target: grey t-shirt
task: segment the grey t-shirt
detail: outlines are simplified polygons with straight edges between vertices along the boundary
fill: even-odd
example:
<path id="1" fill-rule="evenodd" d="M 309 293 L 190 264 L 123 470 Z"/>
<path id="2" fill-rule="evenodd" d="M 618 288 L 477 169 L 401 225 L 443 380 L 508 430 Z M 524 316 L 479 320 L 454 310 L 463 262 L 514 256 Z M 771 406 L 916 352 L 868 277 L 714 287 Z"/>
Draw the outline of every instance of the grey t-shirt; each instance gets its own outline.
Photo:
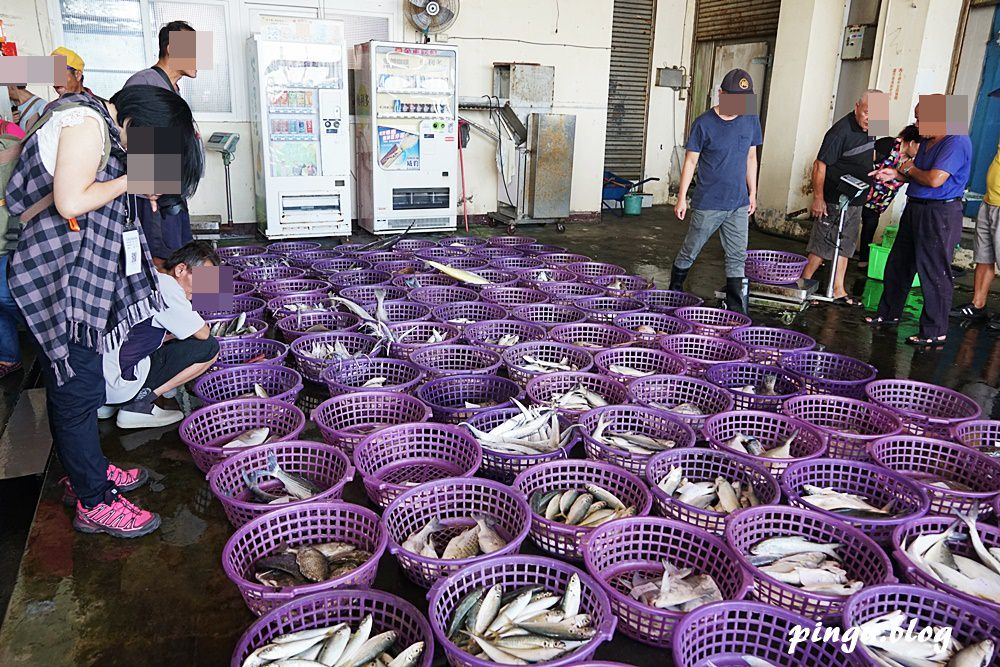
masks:
<path id="1" fill-rule="evenodd" d="M 162 74 L 152 68 L 147 68 L 134 74 L 124 83 L 123 87 L 138 85 L 149 85 L 159 87 L 179 93 L 178 88 L 171 88 Z"/>

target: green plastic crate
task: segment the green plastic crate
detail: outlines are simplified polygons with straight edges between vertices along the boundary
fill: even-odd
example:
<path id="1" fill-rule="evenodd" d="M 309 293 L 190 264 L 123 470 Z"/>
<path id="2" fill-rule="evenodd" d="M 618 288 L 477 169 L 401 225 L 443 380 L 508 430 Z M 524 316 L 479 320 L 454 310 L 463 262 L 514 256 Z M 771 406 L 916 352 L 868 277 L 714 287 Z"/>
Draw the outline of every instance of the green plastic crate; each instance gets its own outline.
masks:
<path id="1" fill-rule="evenodd" d="M 891 248 L 875 244 L 870 244 L 870 250 L 868 272 L 868 277 L 878 280 L 884 280 L 884 275 L 885 267 Z M 918 274 L 914 276 L 912 287 L 919 287 L 920 285 Z"/>

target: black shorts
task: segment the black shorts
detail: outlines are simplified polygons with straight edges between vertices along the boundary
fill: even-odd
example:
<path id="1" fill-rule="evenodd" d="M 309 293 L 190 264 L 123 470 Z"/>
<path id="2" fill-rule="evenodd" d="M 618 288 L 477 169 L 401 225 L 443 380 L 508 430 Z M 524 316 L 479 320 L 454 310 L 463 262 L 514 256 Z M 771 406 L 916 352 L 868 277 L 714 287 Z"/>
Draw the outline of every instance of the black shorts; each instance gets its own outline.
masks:
<path id="1" fill-rule="evenodd" d="M 162 385 L 192 365 L 204 363 L 212 359 L 219 351 L 219 345 L 217 340 L 211 336 L 205 340 L 200 340 L 193 337 L 183 340 L 173 340 L 163 345 L 150 356 L 150 370 L 143 387 L 154 389 Z"/>

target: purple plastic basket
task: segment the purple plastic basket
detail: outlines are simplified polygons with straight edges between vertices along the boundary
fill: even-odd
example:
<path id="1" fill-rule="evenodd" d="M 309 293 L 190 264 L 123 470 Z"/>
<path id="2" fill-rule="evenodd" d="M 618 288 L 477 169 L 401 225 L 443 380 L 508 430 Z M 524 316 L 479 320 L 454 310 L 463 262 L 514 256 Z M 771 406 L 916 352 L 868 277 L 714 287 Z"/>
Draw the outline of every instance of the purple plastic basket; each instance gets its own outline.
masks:
<path id="1" fill-rule="evenodd" d="M 715 365 L 730 362 L 745 361 L 747 357 L 747 350 L 737 343 L 723 338 L 693 334 L 676 334 L 662 337 L 659 342 L 660 349 L 680 357 L 688 366 L 688 374 L 697 377 L 702 377 L 707 370 Z"/>
<path id="2" fill-rule="evenodd" d="M 377 294 L 381 292 L 385 301 L 390 302 L 406 300 L 413 300 L 406 289 L 390 285 L 361 285 L 344 288 L 339 293 L 340 296 L 357 304 L 361 304 L 376 303 L 378 298 Z"/>
<path id="3" fill-rule="evenodd" d="M 868 445 L 868 452 L 872 460 L 878 465 L 914 480 L 930 498 L 929 513 L 953 516 L 958 512 L 976 511 L 985 516 L 993 512 L 993 501 L 1000 492 L 1000 461 L 966 446 L 946 441 L 906 434 L 901 434 L 876 440 Z M 945 489 L 932 485 L 936 481 L 955 482 L 968 487 L 969 491 Z"/>
<path id="4" fill-rule="evenodd" d="M 228 260 L 223 259 L 224 262 L 232 266 L 237 273 L 250 269 L 266 267 L 287 267 L 289 263 L 284 255 L 265 253 L 258 255 L 235 257 Z"/>
<path id="5" fill-rule="evenodd" d="M 538 259 L 548 266 L 556 267 L 575 263 L 592 262 L 591 258 L 585 255 L 575 253 L 563 252 L 554 252 L 537 255 Z"/>
<path id="6" fill-rule="evenodd" d="M 693 330 L 693 326 L 689 323 L 667 314 L 654 312 L 640 312 L 619 315 L 613 320 L 613 324 L 633 333 L 637 340 L 636 344 L 645 347 L 658 348 L 660 340 L 667 335 L 690 334 Z M 639 332 L 639 327 L 652 327 L 655 332 Z"/>
<path id="7" fill-rule="evenodd" d="M 195 381 L 191 391 L 206 405 L 213 404 L 238 398 L 254 392 L 255 385 L 260 385 L 271 399 L 282 401 L 294 405 L 299 394 L 303 388 L 302 377 L 296 370 L 282 366 L 254 364 L 231 367 L 203 375 Z"/>
<path id="8" fill-rule="evenodd" d="M 288 255 L 295 252 L 317 250 L 322 247 L 322 243 L 314 241 L 284 241 L 282 242 L 273 242 L 268 244 L 267 247 L 269 253 Z"/>
<path id="9" fill-rule="evenodd" d="M 265 309 L 265 301 L 259 298 L 250 296 L 234 296 L 232 300 L 232 307 L 225 310 L 210 311 L 204 310 L 196 310 L 205 319 L 212 319 L 229 318 L 245 312 L 248 318 L 259 319 L 263 318 Z"/>
<path id="10" fill-rule="evenodd" d="M 873 366 L 848 356 L 825 351 L 800 351 L 781 355 L 780 367 L 797 374 L 803 378 L 806 391 L 811 394 L 831 394 L 855 398 L 864 398 L 864 386 L 876 377 L 877 371 Z"/>
<path id="11" fill-rule="evenodd" d="M 494 374 L 503 365 L 499 354 L 481 347 L 468 345 L 438 344 L 421 347 L 410 354 L 410 360 L 421 368 L 431 380 L 449 375 L 468 374 Z"/>
<path id="12" fill-rule="evenodd" d="M 326 294 L 332 290 L 331 284 L 324 280 L 309 278 L 290 278 L 267 281 L 259 284 L 257 290 L 263 299 L 268 300 L 290 294 Z"/>
<path id="13" fill-rule="evenodd" d="M 222 553 L 222 563 L 225 573 L 239 589 L 248 608 L 257 615 L 262 615 L 296 598 L 323 591 L 347 588 L 368 588 L 374 583 L 378 562 L 386 548 L 387 536 L 377 514 L 367 508 L 343 502 L 316 502 L 283 507 L 255 518 L 236 530 L 224 546 Z M 255 561 L 286 546 L 294 547 L 332 541 L 347 542 L 372 553 L 372 557 L 358 568 L 341 576 L 324 581 L 276 589 L 262 584 L 253 579 L 251 572 Z"/>
<path id="14" fill-rule="evenodd" d="M 448 260 L 457 257 L 468 256 L 470 249 L 469 247 L 445 247 L 437 246 L 433 247 L 420 249 L 414 252 L 415 256 L 423 260 L 429 260 L 444 263 Z"/>
<path id="15" fill-rule="evenodd" d="M 342 256 L 339 251 L 331 249 L 317 249 L 291 252 L 286 255 L 288 261 L 290 265 L 310 271 L 313 263 L 326 259 L 336 258 Z"/>
<path id="16" fill-rule="evenodd" d="M 720 536 L 724 532 L 726 514 L 709 509 L 703 509 L 681 502 L 658 486 L 659 482 L 669 474 L 671 468 L 676 466 L 682 469 L 685 478 L 692 482 L 714 482 L 720 475 L 733 483 L 738 481 L 741 486 L 751 486 L 760 504 L 778 504 L 781 499 L 781 491 L 777 481 L 766 468 L 719 450 L 690 447 L 661 452 L 652 457 L 647 464 L 644 476 L 651 490 L 659 514 L 670 519 L 679 520 Z"/>
<path id="17" fill-rule="evenodd" d="M 516 249 L 511 247 L 487 245 L 488 246 L 480 246 L 472 249 L 469 253 L 473 256 L 485 258 L 491 261 L 495 259 L 510 257 L 525 257 L 524 253 Z"/>
<path id="18" fill-rule="evenodd" d="M 488 374 L 461 374 L 446 376 L 431 380 L 417 389 L 416 396 L 430 407 L 434 421 L 451 424 L 456 424 L 470 419 L 479 414 L 498 408 L 506 408 L 514 406 L 512 399 L 521 399 L 524 391 L 517 383 L 510 379 Z"/>
<path id="19" fill-rule="evenodd" d="M 398 259 L 387 261 L 381 261 L 373 265 L 374 270 L 387 272 L 395 276 L 401 274 L 405 275 L 424 270 L 425 264 L 422 260 L 414 258 L 408 259 Z"/>
<path id="20" fill-rule="evenodd" d="M 364 484 L 365 490 L 371 502 L 384 509 L 403 492 L 431 481 L 455 477 L 473 477 L 481 464 L 482 454 L 479 442 L 465 430 L 454 426 L 430 423 L 411 423 L 388 427 L 362 440 L 354 452 L 354 462 Z"/>
<path id="21" fill-rule="evenodd" d="M 535 288 L 547 294 L 551 303 L 559 305 L 572 305 L 582 298 L 601 296 L 607 293 L 605 289 L 596 285 L 574 281 L 565 282 L 541 282 L 535 284 Z"/>
<path id="22" fill-rule="evenodd" d="M 276 297 L 268 301 L 266 305 L 267 310 L 276 321 L 293 314 L 312 312 L 336 312 L 340 307 L 326 294 L 312 293 L 314 294 L 293 294 Z"/>
<path id="23" fill-rule="evenodd" d="M 179 426 L 179 437 L 188 448 L 197 467 L 206 474 L 211 467 L 226 457 L 239 452 L 241 448 L 224 449 L 224 445 L 246 431 L 264 427 L 269 428 L 272 442 L 295 440 L 303 430 L 306 421 L 304 413 L 293 405 L 276 399 L 247 398 L 230 400 L 203 407 L 191 413 Z"/>
<path id="24" fill-rule="evenodd" d="M 585 372 L 589 371 L 593 365 L 593 358 L 590 353 L 572 345 L 545 340 L 521 343 L 507 348 L 502 354 L 502 360 L 509 377 L 523 386 L 532 378 L 552 372 L 557 372 L 558 368 L 540 371 L 526 369 L 525 355 L 544 362 L 558 363 L 565 359 L 568 366 L 575 367 L 576 371 Z"/>
<path id="25" fill-rule="evenodd" d="M 636 292 L 652 288 L 652 281 L 644 276 L 638 275 L 623 274 L 621 275 L 615 275 L 599 276 L 592 279 L 592 283 L 603 288 L 608 292 L 609 296 L 622 297 L 632 297 Z"/>
<path id="26" fill-rule="evenodd" d="M 654 375 L 684 375 L 687 370 L 687 363 L 677 355 L 660 350 L 643 347 L 618 347 L 598 352 L 594 357 L 595 364 L 601 373 L 626 385 L 635 380 Z M 636 376 L 620 373 L 613 370 L 611 366 L 625 366 L 644 374 L 643 376 Z"/>
<path id="27" fill-rule="evenodd" d="M 310 418 L 318 427 L 323 441 L 351 455 L 356 446 L 366 438 L 388 427 L 415 422 L 423 422 L 431 419 L 431 409 L 414 396 L 395 392 L 366 390 L 343 394 L 324 401 L 312 411 Z"/>
<path id="28" fill-rule="evenodd" d="M 249 364 L 249 360 L 264 354 L 266 358 L 253 364 L 276 366 L 283 365 L 289 351 L 288 346 L 282 342 L 264 338 L 224 338 L 219 340 L 219 353 L 216 361 L 211 370 L 220 370 Z"/>
<path id="29" fill-rule="evenodd" d="M 658 289 L 636 291 L 633 297 L 645 304 L 651 311 L 660 313 L 671 314 L 679 308 L 700 306 L 705 302 L 700 298 L 688 292 Z"/>
<path id="30" fill-rule="evenodd" d="M 380 251 L 363 252 L 360 257 L 371 264 L 373 269 L 379 263 L 395 262 L 402 260 L 414 261 L 412 253 L 378 250 Z M 423 263 L 413 268 L 419 269 Z"/>
<path id="31" fill-rule="evenodd" d="M 485 258 L 473 255 L 464 255 L 466 256 L 451 257 L 439 260 L 438 263 L 450 268 L 468 271 L 472 271 L 476 269 L 487 268 L 490 266 L 489 260 Z M 430 267 L 433 270 L 438 270 Z"/>
<path id="32" fill-rule="evenodd" d="M 409 301 L 388 301 L 383 304 L 385 317 L 387 323 L 406 322 L 413 322 L 430 320 L 432 316 L 432 307 L 426 304 Z M 364 305 L 365 310 L 370 313 L 373 317 L 376 315 L 377 304 L 373 302 Z"/>
<path id="33" fill-rule="evenodd" d="M 347 456 L 341 452 L 324 444 L 308 441 L 286 441 L 243 450 L 224 459 L 210 470 L 207 477 L 209 488 L 222 505 L 231 524 L 237 528 L 256 518 L 276 509 L 310 503 L 340 500 L 344 488 L 354 477 L 354 468 Z M 305 478 L 322 490 L 306 500 L 295 500 L 279 505 L 271 505 L 255 501 L 245 482 L 245 475 L 267 469 L 272 456 L 282 470 Z M 272 478 L 267 478 L 262 485 L 262 489 L 273 491 L 280 486 Z"/>
<path id="34" fill-rule="evenodd" d="M 438 246 L 435 241 L 428 239 L 404 238 L 396 242 L 394 248 L 400 252 L 413 253 L 419 250 Z"/>
<path id="35" fill-rule="evenodd" d="M 702 429 L 706 439 L 711 447 L 763 466 L 773 475 L 778 476 L 791 464 L 803 460 L 819 458 L 827 454 L 827 441 L 824 433 L 809 424 L 779 413 L 745 410 L 737 410 L 710 416 L 706 420 Z M 767 451 L 782 445 L 795 433 L 795 438 L 789 447 L 790 458 L 771 458 L 746 454 L 730 448 L 728 444 L 737 434 L 757 438 Z"/>
<path id="36" fill-rule="evenodd" d="M 482 300 L 502 306 L 509 309 L 518 306 L 536 303 L 541 303 L 547 301 L 549 297 L 546 293 L 536 289 L 504 286 L 484 287 L 480 293 Z"/>
<path id="37" fill-rule="evenodd" d="M 780 479 L 781 490 L 792 506 L 801 507 L 850 523 L 880 544 L 887 545 L 891 542 L 892 532 L 898 526 L 924 516 L 929 508 L 928 496 L 919 485 L 905 476 L 875 464 L 850 460 L 822 458 L 795 463 L 787 467 Z M 858 495 L 867 499 L 873 506 L 882 507 L 890 504 L 893 515 L 885 518 L 857 518 L 815 507 L 803 499 L 801 492 L 805 485 L 830 488 L 838 492 Z"/>
<path id="38" fill-rule="evenodd" d="M 636 342 L 636 335 L 624 329 L 613 325 L 600 323 L 584 322 L 556 326 L 549 330 L 548 336 L 551 340 L 576 346 L 587 350 L 593 353 L 614 348 L 633 346 Z"/>
<path id="39" fill-rule="evenodd" d="M 552 490 L 578 488 L 591 484 L 602 487 L 619 498 L 626 507 L 635 506 L 638 516 L 647 516 L 652 507 L 652 495 L 640 477 L 612 464 L 595 460 L 567 459 L 540 464 L 520 472 L 511 485 L 529 501 L 536 491 L 548 492 Z M 582 548 L 584 538 L 595 528 L 570 525 L 547 519 L 542 515 L 532 512 L 531 539 L 541 550 L 560 558 L 578 560 L 583 558 Z"/>
<path id="40" fill-rule="evenodd" d="M 847 523 L 810 510 L 776 505 L 763 505 L 738 511 L 727 520 L 724 533 L 726 541 L 735 552 L 743 567 L 754 580 L 753 598 L 819 620 L 839 614 L 849 597 L 805 590 L 777 581 L 749 563 L 748 551 L 762 540 L 785 536 L 799 536 L 813 542 L 842 544 L 838 554 L 842 565 L 850 579 L 862 581 L 865 586 L 896 582 L 889 558 L 879 545 L 861 531 Z"/>
<path id="41" fill-rule="evenodd" d="M 431 667 L 435 647 L 432 629 L 422 614 L 410 603 L 393 595 L 376 590 L 348 590 L 327 591 L 298 598 L 262 616 L 242 636 L 234 653 L 230 667 L 241 667 L 248 656 L 256 649 L 269 643 L 275 637 L 293 632 L 345 623 L 356 628 L 368 614 L 373 618 L 372 637 L 390 629 L 398 634 L 394 652 L 418 642 L 424 642 L 424 650 L 415 667 Z"/>
<path id="42" fill-rule="evenodd" d="M 627 274 L 627 270 L 623 267 L 613 264 L 595 261 L 586 261 L 567 264 L 566 268 L 570 271 L 582 277 L 585 281 L 589 281 L 594 278 L 611 275 L 623 275 Z"/>
<path id="43" fill-rule="evenodd" d="M 473 590 L 501 584 L 506 592 L 532 585 L 557 591 L 563 591 L 572 575 L 576 574 L 581 580 L 580 612 L 589 616 L 597 634 L 583 645 L 555 660 L 538 663 L 551 667 L 569 667 L 591 658 L 600 644 L 612 638 L 616 623 L 607 599 L 596 581 L 589 575 L 575 567 L 552 559 L 529 556 L 505 556 L 479 562 L 436 582 L 429 592 L 428 616 L 439 645 L 443 648 L 449 664 L 453 667 L 495 667 L 496 663 L 464 652 L 447 638 L 447 626 L 457 605 Z"/>
<path id="44" fill-rule="evenodd" d="M 438 239 L 438 245 L 442 247 L 474 248 L 488 244 L 488 239 L 483 237 L 473 236 L 464 236 L 456 235 L 454 236 L 449 236 Z"/>
<path id="45" fill-rule="evenodd" d="M 417 288 L 410 291 L 408 299 L 412 301 L 433 306 L 455 302 L 471 302 L 480 300 L 479 292 L 470 288 L 457 286 L 430 286 Z"/>
<path id="46" fill-rule="evenodd" d="M 509 247 L 513 247 L 521 245 L 525 245 L 534 244 L 537 240 L 533 237 L 508 235 L 506 236 L 498 236 L 486 238 L 489 246 Z"/>
<path id="47" fill-rule="evenodd" d="M 498 482 L 467 477 L 457 477 L 427 482 L 402 493 L 388 505 L 382 517 L 389 537 L 388 550 L 398 561 L 405 575 L 420 587 L 428 588 L 438 580 L 448 576 L 471 564 L 516 553 L 528 535 L 531 521 L 531 511 L 527 502 L 509 486 Z M 445 530 L 440 539 L 439 546 L 473 524 L 470 517 L 481 515 L 493 520 L 492 527 L 506 543 L 502 548 L 492 553 L 461 559 L 432 558 L 408 551 L 401 546 L 410 535 L 422 529 L 433 519 L 441 520 Z"/>
<path id="48" fill-rule="evenodd" d="M 389 391 L 412 394 L 425 378 L 423 371 L 413 363 L 404 360 L 388 358 L 358 358 L 327 367 L 321 375 L 321 381 L 326 384 L 332 396 L 363 390 L 380 391 Z M 380 387 L 366 387 L 365 384 L 375 378 L 384 378 L 384 384 Z"/>
<path id="49" fill-rule="evenodd" d="M 618 315 L 645 311 L 646 306 L 640 302 L 630 298 L 613 296 L 595 296 L 582 298 L 576 301 L 574 305 L 585 313 L 591 322 L 612 323 Z"/>
<path id="50" fill-rule="evenodd" d="M 432 318 L 437 321 L 454 324 L 462 329 L 469 324 L 488 320 L 501 320 L 507 318 L 507 310 L 501 306 L 480 301 L 465 301 L 439 305 L 432 310 Z"/>
<path id="51" fill-rule="evenodd" d="M 825 434 L 829 443 L 827 455 L 831 457 L 858 460 L 868 460 L 867 444 L 880 438 L 900 434 L 902 430 L 901 422 L 894 414 L 883 408 L 860 400 L 830 395 L 801 395 L 787 400 L 781 408 L 782 413 L 811 425 Z"/>
<path id="52" fill-rule="evenodd" d="M 367 271 L 372 269 L 371 263 L 365 260 L 354 257 L 338 257 L 320 260 L 313 262 L 310 268 L 313 272 L 323 276 L 332 276 L 343 272 L 360 271 Z"/>
<path id="53" fill-rule="evenodd" d="M 508 346 L 491 343 L 486 341 L 498 341 L 503 335 L 514 335 L 519 337 L 518 343 L 544 339 L 547 331 L 542 326 L 518 320 L 499 319 L 476 322 L 465 326 L 463 334 L 466 340 L 471 344 L 502 353 Z"/>
<path id="54" fill-rule="evenodd" d="M 512 454 L 491 450 L 480 441 L 483 448 L 483 459 L 480 471 L 481 475 L 510 485 L 518 474 L 536 465 L 550 461 L 569 458 L 570 453 L 579 442 L 581 438 L 577 429 L 570 433 L 565 445 L 549 453 L 529 455 Z M 488 432 L 512 417 L 521 414 L 521 409 L 516 407 L 509 408 L 494 408 L 483 411 L 466 420 L 467 425 L 484 432 Z M 564 433 L 571 426 L 570 422 L 559 416 L 560 432 Z"/>
<path id="55" fill-rule="evenodd" d="M 371 244 L 363 243 L 346 243 L 335 246 L 335 249 L 340 252 L 346 257 L 352 257 L 357 256 L 364 252 L 366 247 Z"/>
<path id="56" fill-rule="evenodd" d="M 816 341 L 808 335 L 787 329 L 759 326 L 747 326 L 735 329 L 729 333 L 729 338 L 745 347 L 749 351 L 751 361 L 757 363 L 777 365 L 783 353 L 813 350 L 816 346 Z"/>
<path id="57" fill-rule="evenodd" d="M 526 269 L 535 269 L 546 266 L 544 262 L 537 258 L 520 255 L 521 256 L 510 256 L 495 258 L 489 260 L 489 266 L 507 272 L 514 272 Z"/>
<path id="58" fill-rule="evenodd" d="M 253 295 L 256 290 L 256 286 L 252 283 L 235 280 L 233 283 L 233 292 L 234 296 Z"/>
<path id="59" fill-rule="evenodd" d="M 813 628 L 816 621 L 785 609 L 757 602 L 740 601 L 711 603 L 689 612 L 676 624 L 672 646 L 673 667 L 703 667 L 712 664 L 722 667 L 746 666 L 742 656 L 752 656 L 783 667 L 859 667 L 855 657 L 841 649 L 841 643 L 837 641 L 812 642 L 808 637 L 789 655 L 789 640 L 795 628 Z"/>
<path id="60" fill-rule="evenodd" d="M 610 601 L 613 612 L 619 620 L 617 631 L 642 643 L 664 648 L 671 645 L 675 625 L 686 613 L 656 608 L 634 599 L 630 594 L 632 576 L 637 573 L 663 574 L 662 561 L 666 560 L 680 568 L 688 568 L 697 573 L 710 575 L 717 584 L 724 600 L 743 600 L 754 585 L 750 577 L 742 568 L 736 556 L 720 537 L 698 527 L 670 519 L 654 517 L 634 517 L 608 523 L 598 527 L 584 540 L 583 555 L 587 569 L 596 579 Z"/>
<path id="61" fill-rule="evenodd" d="M 693 328 L 693 334 L 724 337 L 737 328 L 752 325 L 752 319 L 747 315 L 727 310 L 702 306 L 690 306 L 676 309 L 672 315 L 691 324 Z"/>
<path id="62" fill-rule="evenodd" d="M 470 272 L 490 282 L 484 285 L 470 284 L 474 288 L 481 289 L 491 285 L 498 286 L 514 286 L 518 285 L 519 279 L 515 274 L 499 270 L 489 266 L 473 269 Z"/>
<path id="63" fill-rule="evenodd" d="M 390 356 L 402 359 L 408 360 L 414 350 L 434 344 L 454 344 L 461 338 L 461 330 L 455 325 L 430 321 L 415 321 L 411 322 L 394 322 L 387 326 L 397 340 L 390 343 L 389 350 Z M 429 338 L 436 332 L 444 336 L 443 340 L 438 343 L 428 343 Z"/>
<path id="64" fill-rule="evenodd" d="M 1000 613 L 1000 604 L 970 594 L 956 587 L 944 583 L 927 572 L 909 557 L 902 545 L 909 544 L 919 536 L 941 533 L 953 526 L 953 539 L 949 540 L 947 546 L 953 554 L 977 559 L 967 525 L 952 516 L 927 516 L 923 518 L 910 521 L 896 528 L 892 535 L 892 555 L 903 571 L 903 576 L 906 581 L 926 589 L 942 592 L 972 604 L 978 609 Z M 976 527 L 985 548 L 1000 548 L 1000 527 L 978 520 Z"/>
<path id="65" fill-rule="evenodd" d="M 708 381 L 729 391 L 733 395 L 735 410 L 757 410 L 773 412 L 779 412 L 785 400 L 803 393 L 802 381 L 799 377 L 774 366 L 744 362 L 736 362 L 716 365 L 707 370 L 704 377 Z M 775 376 L 775 395 L 770 396 L 744 390 L 747 386 L 759 387 L 767 376 Z"/>
<path id="66" fill-rule="evenodd" d="M 249 332 L 237 335 L 226 335 L 228 336 L 218 335 L 214 337 L 218 340 L 241 338 L 263 338 L 267 336 L 269 328 L 267 322 L 262 319 L 251 318 L 247 318 L 245 322 L 246 326 L 252 326 L 257 329 L 255 332 Z M 231 322 L 233 318 L 219 318 L 215 319 L 208 319 L 204 321 L 210 328 L 215 324 L 222 322 Z"/>
<path id="67" fill-rule="evenodd" d="M 327 327 L 331 332 L 340 331 L 357 331 L 360 325 L 360 318 L 351 313 L 328 311 L 314 311 L 288 315 L 277 321 L 277 328 L 283 338 L 287 343 L 291 343 L 301 337 L 315 333 L 329 333 L 327 332 L 309 332 L 308 329 L 318 326 Z"/>
<path id="68" fill-rule="evenodd" d="M 964 445 L 980 450 L 987 448 L 995 448 L 1000 449 L 1000 421 L 981 419 L 962 422 L 952 427 L 951 439 Z"/>
<path id="69" fill-rule="evenodd" d="M 631 401 L 668 412 L 688 424 L 695 432 L 700 434 L 705 420 L 711 415 L 731 411 L 734 405 L 734 400 L 731 393 L 703 379 L 679 375 L 655 375 L 633 380 L 628 386 L 628 393 Z M 696 415 L 673 412 L 673 408 L 688 402 L 699 408 L 702 414 Z"/>
<path id="70" fill-rule="evenodd" d="M 552 244 L 536 243 L 524 244 L 520 244 L 513 246 L 529 255 L 537 256 L 545 254 L 560 253 L 566 253 L 567 249 L 564 247 Z"/>
<path id="71" fill-rule="evenodd" d="M 315 344 L 335 345 L 339 342 L 350 355 L 359 355 L 378 356 L 376 351 L 380 343 L 376 338 L 353 331 L 334 331 L 336 332 L 307 334 L 296 339 L 290 345 L 290 350 L 303 377 L 313 382 L 320 383 L 323 370 L 332 365 L 339 365 L 342 361 L 335 359 L 325 359 L 312 357 L 307 353 Z"/>
<path id="72" fill-rule="evenodd" d="M 264 283 L 276 280 L 304 278 L 306 274 L 305 269 L 290 266 L 278 265 L 249 268 L 242 271 L 236 276 L 239 280 L 252 283 L 259 286 Z"/>
<path id="73" fill-rule="evenodd" d="M 328 274 L 327 275 L 328 280 L 336 289 L 340 289 L 353 286 L 368 285 L 378 285 L 387 284 L 391 281 L 392 277 L 390 273 L 382 271 L 377 271 L 373 269 L 357 269 Z"/>
<path id="74" fill-rule="evenodd" d="M 534 404 L 552 406 L 552 395 L 566 393 L 581 385 L 600 396 L 610 405 L 618 405 L 626 402 L 628 398 L 625 386 L 609 377 L 595 373 L 573 372 L 561 372 L 543 375 L 530 380 L 525 388 L 527 396 Z M 579 416 L 587 411 L 558 407 L 555 410 L 570 420 L 575 422 Z"/>
<path id="75" fill-rule="evenodd" d="M 446 275 L 438 273 L 416 273 L 395 276 L 391 281 L 391 285 L 411 290 L 410 283 L 415 280 L 421 287 L 440 286 L 450 286 L 459 284 L 456 279 Z"/>
<path id="76" fill-rule="evenodd" d="M 563 324 L 582 322 L 586 320 L 587 316 L 584 312 L 572 306 L 543 303 L 522 305 L 514 308 L 510 312 L 512 318 L 538 324 L 548 329 Z"/>
<path id="77" fill-rule="evenodd" d="M 560 267 L 546 267 L 544 268 L 522 269 L 515 273 L 521 285 L 527 287 L 540 288 L 547 282 L 576 282 L 580 281 L 580 277 L 575 273 L 567 269 Z"/>
<path id="78" fill-rule="evenodd" d="M 794 253 L 772 250 L 750 250 L 746 252 L 745 274 L 747 278 L 759 282 L 778 285 L 797 282 L 801 277 L 802 273 L 808 262 L 806 257 Z"/>
<path id="79" fill-rule="evenodd" d="M 631 405 L 613 405 L 593 409 L 583 414 L 579 419 L 586 454 L 588 458 L 607 462 L 618 466 L 639 476 L 643 475 L 651 456 L 622 450 L 594 439 L 591 435 L 602 420 L 605 424 L 608 432 L 625 432 L 674 441 L 676 448 L 694 447 L 696 440 L 696 436 L 692 428 L 672 413 L 643 406 Z"/>
<path id="80" fill-rule="evenodd" d="M 977 419 L 982 411 L 977 402 L 962 393 L 936 385 L 905 379 L 884 379 L 870 382 L 865 388 L 865 393 L 871 401 L 897 414 L 906 430 L 915 435 L 944 438 L 951 437 L 952 428 L 962 422 Z"/>
<path id="81" fill-rule="evenodd" d="M 221 259 L 228 260 L 237 257 L 257 255 L 261 255 L 267 253 L 267 248 L 259 245 L 234 245 L 230 246 L 216 247 L 216 253 Z"/>

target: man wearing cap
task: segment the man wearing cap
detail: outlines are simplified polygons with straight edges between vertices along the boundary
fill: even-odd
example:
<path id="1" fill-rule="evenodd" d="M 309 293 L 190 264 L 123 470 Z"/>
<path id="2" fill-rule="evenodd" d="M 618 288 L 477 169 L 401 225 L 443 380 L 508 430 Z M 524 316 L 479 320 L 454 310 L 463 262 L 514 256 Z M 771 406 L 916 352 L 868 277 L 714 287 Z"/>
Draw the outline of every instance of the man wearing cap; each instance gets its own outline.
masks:
<path id="1" fill-rule="evenodd" d="M 84 85 L 84 61 L 77 53 L 65 47 L 60 46 L 52 51 L 51 56 L 58 57 L 66 57 L 66 77 L 64 81 L 57 81 L 53 87 L 59 97 L 67 93 L 77 93 L 84 92 L 104 103 L 105 101 Z M 43 116 L 54 104 L 54 99 L 42 111 Z"/>
<path id="2" fill-rule="evenodd" d="M 842 176 L 849 175 L 869 183 L 874 161 L 875 139 L 868 134 L 868 95 L 882 91 L 866 90 L 856 103 L 853 111 L 837 121 L 826 133 L 812 169 L 813 200 L 809 211 L 815 219 L 807 246 L 808 262 L 803 273 L 804 278 L 812 278 L 825 261 L 832 261 L 836 247 L 840 219 L 838 183 Z M 864 197 L 847 205 L 839 241 L 840 252 L 835 272 L 833 296 L 834 302 L 843 305 L 857 305 L 846 291 L 844 282 L 849 258 L 855 253 L 860 232 Z"/>
<path id="3" fill-rule="evenodd" d="M 686 155 L 682 169 L 675 213 L 680 220 L 685 220 L 688 206 L 686 198 L 697 166 L 699 180 L 691 200 L 692 215 L 684 242 L 673 262 L 670 284 L 670 290 L 681 290 L 690 268 L 708 240 L 718 229 L 725 254 L 726 288 L 726 308 L 746 314 L 748 289 L 744 271 L 748 238 L 748 218 L 756 208 L 757 148 L 763 141 L 751 76 L 743 69 L 733 69 L 724 76 L 719 92 L 719 103 L 696 118 L 692 124 L 686 146 Z"/>

